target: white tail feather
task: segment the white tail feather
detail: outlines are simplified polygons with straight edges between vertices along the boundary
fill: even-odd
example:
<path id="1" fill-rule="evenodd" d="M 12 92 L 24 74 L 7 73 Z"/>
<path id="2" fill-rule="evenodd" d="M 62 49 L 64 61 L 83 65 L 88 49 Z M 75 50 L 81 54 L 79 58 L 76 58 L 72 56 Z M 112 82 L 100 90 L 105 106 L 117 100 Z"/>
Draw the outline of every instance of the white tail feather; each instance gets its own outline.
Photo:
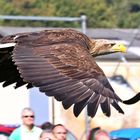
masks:
<path id="1" fill-rule="evenodd" d="M 3 48 L 7 48 L 12 47 L 16 45 L 16 43 L 7 43 L 3 44 L 0 44 L 0 49 Z"/>

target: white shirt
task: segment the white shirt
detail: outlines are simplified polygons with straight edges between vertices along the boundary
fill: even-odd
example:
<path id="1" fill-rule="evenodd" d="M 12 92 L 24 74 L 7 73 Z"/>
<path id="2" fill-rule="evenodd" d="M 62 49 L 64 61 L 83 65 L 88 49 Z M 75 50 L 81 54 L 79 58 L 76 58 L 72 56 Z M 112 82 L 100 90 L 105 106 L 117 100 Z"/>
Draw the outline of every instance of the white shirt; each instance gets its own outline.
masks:
<path id="1" fill-rule="evenodd" d="M 32 129 L 32 130 L 29 131 L 24 125 L 22 125 L 20 131 L 21 129 L 21 140 L 39 140 L 40 135 L 42 131 L 42 129 L 38 127 L 34 126 Z"/>

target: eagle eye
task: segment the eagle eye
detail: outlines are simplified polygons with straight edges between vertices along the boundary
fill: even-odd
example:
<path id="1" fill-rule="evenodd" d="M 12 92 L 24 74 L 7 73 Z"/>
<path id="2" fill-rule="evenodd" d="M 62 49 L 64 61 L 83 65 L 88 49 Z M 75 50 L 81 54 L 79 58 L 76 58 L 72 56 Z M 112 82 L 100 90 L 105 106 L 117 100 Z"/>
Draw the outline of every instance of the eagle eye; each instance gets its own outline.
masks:
<path id="1" fill-rule="evenodd" d="M 113 46 L 117 43 L 111 43 L 111 46 Z"/>

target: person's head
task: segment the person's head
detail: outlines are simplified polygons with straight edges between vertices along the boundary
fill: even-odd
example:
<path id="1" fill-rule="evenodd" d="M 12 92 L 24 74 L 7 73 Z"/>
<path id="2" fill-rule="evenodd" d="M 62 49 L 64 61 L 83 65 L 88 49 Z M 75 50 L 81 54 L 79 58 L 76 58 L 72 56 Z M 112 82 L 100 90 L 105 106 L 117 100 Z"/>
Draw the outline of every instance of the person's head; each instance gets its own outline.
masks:
<path id="1" fill-rule="evenodd" d="M 27 107 L 28 108 L 24 108 L 21 113 L 21 116 L 23 125 L 28 126 L 33 126 L 34 124 L 34 119 L 35 115 L 32 109 Z"/>
<path id="2" fill-rule="evenodd" d="M 41 126 L 42 129 L 45 130 L 52 130 L 54 126 L 52 123 L 48 122 L 44 122 Z"/>
<path id="3" fill-rule="evenodd" d="M 40 138 L 40 140 L 57 140 L 51 130 L 45 130 L 41 133 Z"/>
<path id="4" fill-rule="evenodd" d="M 94 140 L 95 133 L 99 130 L 101 130 L 101 128 L 99 127 L 94 127 L 96 128 L 92 128 L 89 134 L 89 138 L 87 139 L 91 140 Z"/>
<path id="5" fill-rule="evenodd" d="M 102 130 L 98 130 L 96 131 L 94 136 L 95 140 L 110 140 L 110 136 L 109 135 L 106 131 Z"/>
<path id="6" fill-rule="evenodd" d="M 52 131 L 54 135 L 57 139 L 58 140 L 66 140 L 67 130 L 62 124 L 58 124 L 54 126 Z"/>

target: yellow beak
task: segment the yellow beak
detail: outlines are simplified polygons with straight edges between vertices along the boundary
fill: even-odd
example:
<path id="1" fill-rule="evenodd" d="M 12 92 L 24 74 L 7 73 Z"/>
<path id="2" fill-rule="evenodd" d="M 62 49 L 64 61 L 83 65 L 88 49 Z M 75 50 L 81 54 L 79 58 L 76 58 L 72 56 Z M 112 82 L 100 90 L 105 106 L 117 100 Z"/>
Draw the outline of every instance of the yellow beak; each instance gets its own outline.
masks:
<path id="1" fill-rule="evenodd" d="M 113 51 L 126 53 L 127 48 L 126 47 L 124 44 L 115 44 L 112 48 Z"/>

